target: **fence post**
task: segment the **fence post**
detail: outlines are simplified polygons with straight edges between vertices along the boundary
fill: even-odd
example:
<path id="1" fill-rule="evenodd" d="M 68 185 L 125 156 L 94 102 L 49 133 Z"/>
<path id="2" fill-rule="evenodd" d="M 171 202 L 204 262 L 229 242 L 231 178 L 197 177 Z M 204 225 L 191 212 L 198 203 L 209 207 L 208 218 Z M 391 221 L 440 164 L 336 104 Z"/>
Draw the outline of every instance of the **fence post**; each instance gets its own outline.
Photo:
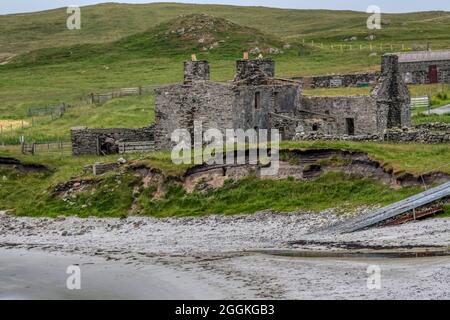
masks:
<path id="1" fill-rule="evenodd" d="M 142 95 L 142 86 L 139 86 L 139 95 Z"/>
<path id="2" fill-rule="evenodd" d="M 36 143 L 34 142 L 33 141 L 32 148 L 31 152 L 34 157 L 36 150 Z"/>
<path id="3" fill-rule="evenodd" d="M 100 153 L 100 143 L 98 135 L 96 138 L 96 148 L 97 154 L 99 157 Z"/>

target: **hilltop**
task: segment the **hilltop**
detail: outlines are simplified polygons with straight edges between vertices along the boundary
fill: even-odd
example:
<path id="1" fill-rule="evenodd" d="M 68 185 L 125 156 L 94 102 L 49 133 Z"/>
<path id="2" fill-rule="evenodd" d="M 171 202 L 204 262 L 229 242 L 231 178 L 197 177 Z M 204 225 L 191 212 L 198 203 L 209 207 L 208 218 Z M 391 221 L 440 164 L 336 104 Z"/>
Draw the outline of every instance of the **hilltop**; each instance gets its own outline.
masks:
<path id="1" fill-rule="evenodd" d="M 275 55 L 283 53 L 284 43 L 275 36 L 266 34 L 258 30 L 240 25 L 223 18 L 219 18 L 206 14 L 191 14 L 183 15 L 164 23 L 158 25 L 145 32 L 135 34 L 110 43 L 74 45 L 67 47 L 60 47 L 39 49 L 16 57 L 11 62 L 30 64 L 37 64 L 71 62 L 86 59 L 107 62 L 137 58 L 180 56 L 191 52 L 216 55 L 223 57 L 239 57 L 243 51 L 249 51 L 255 55 L 261 53 Z M 289 49 L 294 48 L 290 44 Z"/>
<path id="2" fill-rule="evenodd" d="M 32 13 L 6 15 L 0 16 L 0 59 L 13 55 L 37 49 L 91 43 L 108 43 L 144 31 L 182 15 L 187 15 L 201 12 L 221 18 L 227 19 L 237 24 L 260 30 L 265 33 L 273 34 L 288 42 L 298 39 L 329 41 L 343 41 L 353 36 L 362 41 L 373 32 L 366 28 L 367 13 L 362 12 L 321 10 L 293 10 L 258 7 L 242 7 L 218 5 L 204 5 L 165 3 L 139 4 L 125 4 L 109 3 L 82 7 L 82 29 L 73 32 L 65 27 L 67 16 L 65 8 Z M 383 30 L 376 30 L 376 38 L 382 41 L 438 41 L 447 40 L 450 27 L 450 12 L 422 12 L 403 14 L 383 14 Z"/>

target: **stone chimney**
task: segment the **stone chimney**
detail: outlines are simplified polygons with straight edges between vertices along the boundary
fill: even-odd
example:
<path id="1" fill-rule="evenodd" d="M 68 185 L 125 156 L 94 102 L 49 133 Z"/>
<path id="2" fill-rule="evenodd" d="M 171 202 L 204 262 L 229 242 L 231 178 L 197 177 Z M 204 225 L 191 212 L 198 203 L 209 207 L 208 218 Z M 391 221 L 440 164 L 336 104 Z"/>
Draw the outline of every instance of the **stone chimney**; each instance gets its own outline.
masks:
<path id="1" fill-rule="evenodd" d="M 243 60 L 236 61 L 236 75 L 234 81 L 239 81 L 259 77 L 263 76 L 264 77 L 275 77 L 275 62 L 269 59 L 247 60 Z"/>
<path id="2" fill-rule="evenodd" d="M 395 76 L 399 73 L 399 69 L 398 62 L 399 64 L 399 59 L 398 55 L 392 54 L 384 54 L 381 59 L 381 74 L 382 76 L 386 76 L 390 75 L 391 76 L 395 75 Z"/>
<path id="3" fill-rule="evenodd" d="M 184 64 L 184 81 L 185 83 L 189 83 L 197 81 L 203 81 L 210 80 L 210 70 L 208 61 L 203 61 L 205 60 L 199 61 L 194 60 L 192 61 L 185 61 Z"/>
<path id="4" fill-rule="evenodd" d="M 399 70 L 399 60 L 397 55 L 393 54 L 386 54 L 382 56 L 381 63 L 381 74 L 377 85 L 372 92 L 372 96 L 377 100 L 377 121 L 380 133 L 383 129 L 409 127 L 411 123 L 410 94 L 407 86 L 404 82 L 401 74 Z"/>

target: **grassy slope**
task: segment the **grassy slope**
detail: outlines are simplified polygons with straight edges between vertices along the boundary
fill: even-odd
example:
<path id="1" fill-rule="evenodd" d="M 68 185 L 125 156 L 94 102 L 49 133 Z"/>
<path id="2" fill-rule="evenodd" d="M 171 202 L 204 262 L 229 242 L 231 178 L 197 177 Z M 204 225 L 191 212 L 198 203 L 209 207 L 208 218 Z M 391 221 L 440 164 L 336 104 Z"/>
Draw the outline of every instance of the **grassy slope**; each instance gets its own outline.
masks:
<path id="1" fill-rule="evenodd" d="M 268 181 L 250 178 L 237 182 L 230 181 L 220 190 L 203 193 L 197 192 L 187 195 L 175 184 L 167 184 L 168 193 L 165 198 L 158 201 L 151 200 L 154 189 L 143 190 L 137 200 L 136 207 L 141 214 L 157 216 L 184 215 L 193 215 L 215 213 L 240 213 L 268 209 L 285 211 L 298 209 L 317 210 L 338 206 L 350 208 L 364 204 L 386 204 L 403 198 L 420 191 L 420 188 L 408 188 L 393 190 L 374 181 L 337 174 L 331 174 L 312 182 L 300 182 L 289 179 L 284 181 Z M 60 157 L 56 155 L 45 154 L 34 156 L 17 155 L 16 151 L 1 151 L 2 155 L 18 156 L 22 161 L 43 163 L 51 167 L 51 172 L 46 174 L 19 174 L 9 170 L 0 169 L 0 199 L 0 209 L 15 209 L 17 214 L 44 215 L 74 214 L 79 215 L 120 216 L 127 213 L 133 202 L 132 195 L 137 179 L 129 174 L 118 176 L 114 174 L 107 175 L 99 186 L 72 199 L 68 203 L 50 196 L 50 192 L 57 183 L 66 181 L 72 177 L 80 175 L 84 166 L 99 161 L 107 162 L 116 160 L 118 156 L 98 157 Z M 374 158 L 380 160 L 386 168 L 392 168 L 398 175 L 405 171 L 417 174 L 437 170 L 450 173 L 448 162 L 450 158 L 450 149 L 445 145 L 434 146 L 421 144 L 400 145 L 379 143 L 334 142 L 285 142 L 283 148 L 339 148 L 366 151 Z M 189 166 L 176 166 L 171 163 L 169 151 L 139 155 L 127 155 L 126 159 L 136 161 L 161 170 L 168 176 L 181 176 Z M 442 167 L 445 162 L 447 166 Z"/>
<path id="2" fill-rule="evenodd" d="M 69 51 L 75 52 L 73 56 L 67 56 L 67 48 L 47 49 L 27 55 L 22 60 L 26 64 L 0 66 L 0 107 L 0 119 L 23 119 L 28 106 L 45 106 L 63 102 L 78 104 L 81 97 L 93 92 L 100 92 L 122 87 L 179 82 L 182 78 L 181 63 L 196 47 L 184 48 L 183 54 L 177 50 L 177 41 L 168 41 L 162 45 L 144 31 L 181 13 L 205 12 L 230 19 L 245 26 L 252 26 L 293 42 L 298 34 L 308 35 L 317 41 L 341 41 L 345 36 L 365 34 L 364 20 L 367 14 L 352 12 L 311 11 L 205 5 L 201 6 L 169 4 L 131 5 L 107 4 L 82 8 L 83 30 L 73 32 L 64 29 L 64 9 L 21 15 L 0 16 L 0 25 L 5 31 L 0 36 L 0 51 L 5 50 L 16 52 L 43 47 L 67 45 L 104 41 L 118 41 L 114 46 L 110 43 L 86 45 L 79 47 L 72 47 Z M 368 52 L 355 50 L 344 52 L 317 47 L 303 49 L 301 54 L 295 49 L 277 57 L 277 74 L 283 77 L 298 75 L 353 72 L 379 68 L 379 55 L 369 57 Z M 412 14 L 386 16 L 385 28 L 378 39 L 391 39 L 395 34 L 396 40 L 414 39 L 418 41 L 438 39 L 440 45 L 446 46 L 448 35 L 441 31 L 447 27 L 448 13 L 418 13 Z M 105 122 L 101 109 L 85 106 L 82 110 L 84 116 L 100 120 L 96 122 L 76 119 L 77 111 L 67 114 L 69 119 L 50 123 L 44 119 L 38 121 L 42 126 L 23 132 L 30 140 L 67 139 L 67 127 L 84 123 L 94 123 L 98 126 L 120 126 L 124 123 L 134 127 L 143 125 L 140 117 L 124 117 L 121 111 L 127 108 L 118 107 L 119 112 L 112 112 Z M 218 81 L 231 80 L 234 72 L 234 60 L 240 56 L 239 52 L 243 47 L 242 38 L 237 38 L 228 45 L 233 51 L 199 54 L 199 58 L 211 60 L 212 79 Z M 446 117 L 422 118 L 417 121 L 448 121 Z M 21 132 L 13 132 L 15 141 Z M 117 39 L 132 34 L 128 39 Z M 377 39 L 374 43 L 376 49 L 378 44 Z M 166 52 L 176 52 L 175 56 Z M 3 137 L 3 142 L 11 139 Z M 134 103 L 125 100 L 124 104 Z M 335 39 L 323 39 L 330 36 Z M 284 23 L 279 23 L 281 17 Z M 32 62 L 37 58 L 38 63 Z"/>
<path id="3" fill-rule="evenodd" d="M 18 53 L 34 49 L 60 46 L 63 43 L 67 45 L 86 43 L 108 42 L 149 29 L 151 27 L 181 15 L 202 12 L 229 19 L 234 22 L 287 38 L 305 37 L 309 39 L 320 39 L 338 41 L 350 36 L 366 36 L 369 32 L 366 27 L 367 14 L 361 12 L 318 10 L 291 10 L 257 7 L 240 7 L 216 5 L 200 5 L 159 3 L 135 5 L 129 4 L 107 4 L 82 7 L 82 30 L 74 32 L 67 30 L 65 26 L 67 15 L 64 8 L 36 13 L 0 16 L 0 29 L 4 31 L 0 34 L 1 52 Z M 403 40 L 448 41 L 447 31 L 450 26 L 450 12 L 425 12 L 421 13 L 384 15 L 383 30 L 377 32 L 378 37 L 384 41 Z"/>

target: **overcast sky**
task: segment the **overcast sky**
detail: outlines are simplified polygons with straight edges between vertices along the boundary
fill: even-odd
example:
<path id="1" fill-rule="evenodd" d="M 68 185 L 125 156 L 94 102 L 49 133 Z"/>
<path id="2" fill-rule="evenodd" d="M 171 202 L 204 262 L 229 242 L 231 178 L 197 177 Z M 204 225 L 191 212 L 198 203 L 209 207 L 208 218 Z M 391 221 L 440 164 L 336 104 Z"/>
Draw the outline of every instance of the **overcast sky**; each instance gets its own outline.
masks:
<path id="1" fill-rule="evenodd" d="M 347 10 L 365 11 L 369 5 L 376 5 L 380 7 L 383 12 L 409 12 L 420 11 L 441 10 L 450 11 L 450 0 L 426 0 L 428 1 L 418 0 L 208 0 L 185 0 L 175 1 L 175 2 L 194 3 L 228 4 L 248 6 L 253 6 L 257 5 L 262 6 L 286 8 L 311 9 L 328 9 Z M 69 5 L 78 5 L 82 6 L 99 3 L 108 2 L 99 0 L 0 0 L 0 14 L 27 12 L 37 11 L 68 6 Z M 128 3 L 139 3 L 162 2 L 165 1 L 137 0 L 123 0 L 117 2 Z"/>

